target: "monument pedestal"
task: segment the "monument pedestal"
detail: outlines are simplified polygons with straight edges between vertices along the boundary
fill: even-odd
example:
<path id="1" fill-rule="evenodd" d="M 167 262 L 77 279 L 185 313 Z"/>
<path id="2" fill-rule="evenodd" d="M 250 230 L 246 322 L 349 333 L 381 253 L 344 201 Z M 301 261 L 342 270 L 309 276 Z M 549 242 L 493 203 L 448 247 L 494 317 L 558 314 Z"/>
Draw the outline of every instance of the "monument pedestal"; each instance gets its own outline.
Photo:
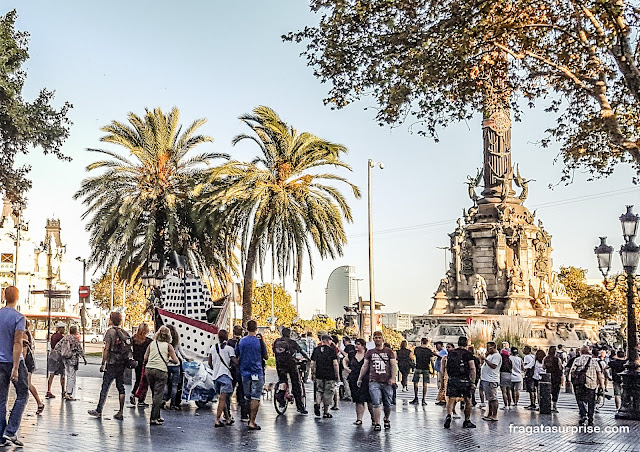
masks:
<path id="1" fill-rule="evenodd" d="M 486 313 L 487 309 L 487 307 L 486 306 L 478 305 L 471 305 L 473 306 L 468 306 L 464 308 L 460 309 L 460 314 L 471 316 L 482 314 Z"/>

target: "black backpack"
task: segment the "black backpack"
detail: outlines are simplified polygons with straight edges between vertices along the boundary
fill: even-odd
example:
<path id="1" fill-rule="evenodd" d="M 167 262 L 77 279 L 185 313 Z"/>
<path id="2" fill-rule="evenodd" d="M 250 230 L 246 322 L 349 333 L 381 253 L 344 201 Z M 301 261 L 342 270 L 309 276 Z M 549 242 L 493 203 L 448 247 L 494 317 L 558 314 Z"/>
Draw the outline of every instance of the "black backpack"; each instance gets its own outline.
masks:
<path id="1" fill-rule="evenodd" d="M 586 385 L 587 381 L 587 374 L 591 360 L 590 356 L 585 366 L 579 370 L 575 369 L 571 372 L 571 381 L 574 386 L 579 385 L 577 386 L 582 386 Z"/>
<path id="2" fill-rule="evenodd" d="M 446 370 L 449 377 L 469 378 L 469 367 L 468 362 L 463 361 L 463 355 L 462 351 L 458 350 L 453 350 L 448 353 L 447 358 Z"/>

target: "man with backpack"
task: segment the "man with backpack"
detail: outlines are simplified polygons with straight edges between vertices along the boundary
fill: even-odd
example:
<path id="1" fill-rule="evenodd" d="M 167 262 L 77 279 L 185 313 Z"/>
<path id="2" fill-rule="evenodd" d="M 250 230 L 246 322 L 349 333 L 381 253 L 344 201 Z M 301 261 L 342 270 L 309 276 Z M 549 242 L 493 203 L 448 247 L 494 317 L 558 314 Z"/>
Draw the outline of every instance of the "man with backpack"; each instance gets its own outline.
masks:
<path id="1" fill-rule="evenodd" d="M 580 418 L 579 425 L 583 425 L 588 418 L 588 425 L 593 427 L 593 419 L 595 408 L 595 394 L 598 387 L 604 388 L 604 381 L 602 372 L 597 360 L 593 358 L 588 346 L 582 346 L 580 352 L 580 356 L 575 359 L 571 368 L 570 374 L 573 387 L 580 414 Z"/>
<path id="2" fill-rule="evenodd" d="M 458 348 L 449 351 L 447 356 L 442 358 L 442 367 L 447 370 L 448 380 L 446 394 L 448 398 L 447 403 L 447 416 L 444 424 L 444 428 L 450 428 L 454 408 L 456 403 L 462 398 L 464 402 L 464 409 L 465 419 L 463 423 L 463 428 L 475 428 L 476 426 L 470 420 L 472 405 L 471 398 L 473 393 L 475 392 L 476 368 L 473 354 L 467 349 L 468 341 L 467 337 L 461 336 L 458 340 Z"/>
<path id="3" fill-rule="evenodd" d="M 105 333 L 104 340 L 105 345 L 104 348 L 100 372 L 104 372 L 102 386 L 99 401 L 96 409 L 87 411 L 89 415 L 99 418 L 101 418 L 103 409 L 109 390 L 111 383 L 115 380 L 117 389 L 119 393 L 119 411 L 113 417 L 118 420 L 123 420 L 123 411 L 125 400 L 124 373 L 127 366 L 132 358 L 132 351 L 131 338 L 129 334 L 121 328 L 122 316 L 121 312 L 112 312 L 110 316 L 111 328 Z"/>

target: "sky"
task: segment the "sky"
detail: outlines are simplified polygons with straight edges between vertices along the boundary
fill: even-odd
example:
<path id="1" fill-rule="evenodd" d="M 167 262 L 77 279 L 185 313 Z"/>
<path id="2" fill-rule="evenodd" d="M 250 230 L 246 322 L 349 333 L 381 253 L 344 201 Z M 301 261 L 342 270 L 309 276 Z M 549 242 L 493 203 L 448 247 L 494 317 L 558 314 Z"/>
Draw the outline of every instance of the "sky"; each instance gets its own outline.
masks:
<path id="1" fill-rule="evenodd" d="M 360 279 L 360 294 L 368 300 L 367 199 L 367 159 L 382 161 L 386 168 L 372 170 L 375 280 L 376 299 L 385 304 L 385 312 L 426 313 L 445 267 L 443 247 L 450 243 L 447 234 L 455 230 L 455 220 L 471 205 L 464 182 L 482 163 L 482 137 L 479 117 L 467 123 L 458 123 L 439 131 L 440 142 L 418 135 L 409 124 L 380 128 L 374 119 L 376 102 L 368 98 L 337 111 L 322 103 L 329 88 L 316 79 L 302 56 L 303 46 L 281 41 L 282 34 L 316 24 L 319 17 L 310 12 L 306 1 L 286 0 L 229 2 L 213 1 L 160 1 L 62 2 L 9 0 L 2 3 L 1 14 L 18 9 L 17 29 L 30 32 L 30 57 L 25 66 L 28 76 L 23 96 L 31 101 L 43 86 L 56 91 L 54 105 L 72 102 L 70 136 L 61 149 L 73 162 L 62 162 L 35 150 L 20 161 L 31 165 L 33 184 L 25 214 L 33 237 L 43 236 L 46 218 L 59 217 L 68 252 L 67 279 L 75 288 L 81 283 L 82 267 L 74 258 L 91 254 L 82 216 L 85 206 L 71 198 L 88 174 L 84 168 L 98 157 L 85 149 L 100 147 L 101 128 L 114 120 L 125 121 L 128 113 L 144 114 L 144 108 L 180 109 L 183 126 L 200 117 L 208 120 L 199 132 L 212 136 L 215 142 L 198 147 L 196 152 L 228 152 L 236 159 L 250 159 L 259 150 L 249 142 L 231 147 L 232 137 L 249 130 L 237 118 L 260 105 L 267 105 L 297 129 L 346 145 L 350 152 L 343 158 L 354 170 L 342 173 L 361 188 L 364 195 L 359 201 L 349 195 L 354 221 L 346 226 L 348 241 L 341 258 L 322 261 L 316 254 L 312 279 L 306 262 L 299 303 L 303 318 L 324 310 L 326 281 L 332 270 L 341 265 L 354 265 Z M 537 144 L 554 119 L 539 108 L 525 111 L 521 123 L 514 123 L 512 137 L 513 163 L 519 163 L 522 176 L 533 179 L 526 206 L 536 213 L 552 236 L 554 269 L 570 265 L 586 268 L 591 279 L 599 276 L 593 249 L 599 242 L 598 236 L 605 235 L 616 249 L 623 243 L 618 218 L 628 204 L 640 205 L 640 187 L 632 185 L 632 170 L 621 165 L 610 178 L 589 182 L 587 174 L 577 173 L 571 185 L 558 185 L 563 164 L 557 161 L 558 145 L 543 149 Z M 285 288 L 293 292 L 292 278 L 285 278 Z M 91 269 L 89 276 L 97 279 L 101 270 Z M 618 257 L 613 270 L 621 270 Z"/>

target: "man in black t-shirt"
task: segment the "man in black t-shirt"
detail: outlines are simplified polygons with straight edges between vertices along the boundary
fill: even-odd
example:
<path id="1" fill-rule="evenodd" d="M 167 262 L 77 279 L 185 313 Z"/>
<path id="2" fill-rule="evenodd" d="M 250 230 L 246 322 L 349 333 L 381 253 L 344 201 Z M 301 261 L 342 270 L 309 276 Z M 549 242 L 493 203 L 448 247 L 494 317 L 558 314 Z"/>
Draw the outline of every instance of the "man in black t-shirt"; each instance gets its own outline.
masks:
<path id="1" fill-rule="evenodd" d="M 616 354 L 612 354 L 612 358 L 608 365 L 608 366 L 611 371 L 611 375 L 613 383 L 614 393 L 616 408 L 618 411 L 621 407 L 621 401 L 622 387 L 621 389 L 622 379 L 619 374 L 625 370 L 624 366 L 626 362 L 625 359 L 625 355 L 623 350 L 618 350 Z"/>
<path id="2" fill-rule="evenodd" d="M 280 388 L 280 383 L 286 383 L 289 376 L 291 380 L 291 388 L 296 404 L 298 412 L 302 414 L 308 414 L 302 401 L 301 383 L 297 366 L 297 362 L 296 355 L 299 354 L 308 360 L 308 355 L 303 351 L 298 343 L 290 338 L 291 329 L 285 327 L 281 330 L 282 337 L 275 340 L 273 346 L 273 351 L 275 356 L 277 375 L 278 373 L 278 390 L 276 393 L 276 399 L 282 405 L 288 402 L 284 401 L 285 390 Z"/>
<path id="3" fill-rule="evenodd" d="M 431 365 L 431 359 L 435 356 L 432 350 L 428 346 L 428 338 L 421 338 L 421 345 L 415 347 L 414 352 L 416 367 L 415 365 L 414 374 L 412 381 L 414 386 L 414 399 L 409 403 L 414 404 L 418 404 L 418 397 L 420 377 L 423 376 L 423 382 L 422 405 L 426 405 L 426 397 L 428 385 L 430 379 Z"/>
<path id="4" fill-rule="evenodd" d="M 462 398 L 464 401 L 464 408 L 465 420 L 463 424 L 463 428 L 474 428 L 476 427 L 470 420 L 472 406 L 471 397 L 475 390 L 476 368 L 473 354 L 467 348 L 468 341 L 466 337 L 462 336 L 458 338 L 458 348 L 451 350 L 442 362 L 443 369 L 446 369 L 448 377 L 447 390 L 447 416 L 444 424 L 444 428 L 450 428 L 452 418 L 452 414 L 456 403 Z"/>
<path id="5" fill-rule="evenodd" d="M 328 411 L 333 401 L 335 386 L 339 372 L 338 360 L 335 346 L 331 342 L 331 337 L 327 335 L 323 335 L 321 344 L 314 349 L 311 358 L 311 374 L 316 386 L 314 412 L 316 416 L 320 417 L 320 404 L 323 404 L 324 413 L 323 418 L 331 418 L 332 416 Z"/>

